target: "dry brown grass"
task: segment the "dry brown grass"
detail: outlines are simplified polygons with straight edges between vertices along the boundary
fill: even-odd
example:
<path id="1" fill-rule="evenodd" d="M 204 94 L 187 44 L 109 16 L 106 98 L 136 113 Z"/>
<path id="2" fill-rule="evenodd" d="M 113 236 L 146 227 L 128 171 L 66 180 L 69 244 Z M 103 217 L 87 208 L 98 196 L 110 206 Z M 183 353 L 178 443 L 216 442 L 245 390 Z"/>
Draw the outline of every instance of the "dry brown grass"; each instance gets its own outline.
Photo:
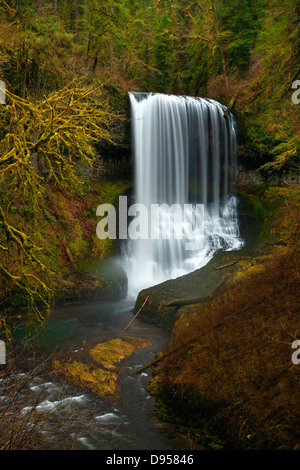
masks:
<path id="1" fill-rule="evenodd" d="M 291 344 L 300 334 L 298 314 L 300 301 L 299 276 L 299 264 L 292 250 L 280 250 L 274 257 L 265 263 L 263 270 L 255 270 L 209 305 L 194 308 L 181 317 L 176 327 L 170 347 L 164 358 L 159 375 L 159 385 L 160 391 L 170 392 L 175 403 L 174 411 L 180 415 L 184 413 L 187 419 L 185 424 L 198 428 L 199 434 L 203 425 L 225 442 L 234 447 L 251 447 L 268 448 L 284 446 L 290 448 L 296 446 L 297 409 L 299 402 L 299 380 L 300 366 L 293 364 L 291 360 L 292 351 Z"/>

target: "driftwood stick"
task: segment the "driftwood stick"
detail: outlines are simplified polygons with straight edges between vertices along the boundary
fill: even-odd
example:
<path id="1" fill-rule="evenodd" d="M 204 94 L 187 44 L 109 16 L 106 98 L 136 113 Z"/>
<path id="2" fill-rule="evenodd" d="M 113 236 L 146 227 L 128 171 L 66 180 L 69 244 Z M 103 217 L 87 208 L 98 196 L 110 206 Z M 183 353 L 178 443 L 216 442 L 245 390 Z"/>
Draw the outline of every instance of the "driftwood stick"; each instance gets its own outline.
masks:
<path id="1" fill-rule="evenodd" d="M 145 300 L 141 307 L 138 311 L 134 317 L 126 327 L 123 331 L 123 332 L 127 331 L 127 330 L 133 322 L 137 317 L 145 305 L 149 298 L 149 295 Z"/>
<path id="2" fill-rule="evenodd" d="M 218 267 L 213 268 L 216 270 L 220 270 L 224 268 L 232 266 L 238 263 L 240 261 L 238 260 L 234 261 L 234 262 Z"/>

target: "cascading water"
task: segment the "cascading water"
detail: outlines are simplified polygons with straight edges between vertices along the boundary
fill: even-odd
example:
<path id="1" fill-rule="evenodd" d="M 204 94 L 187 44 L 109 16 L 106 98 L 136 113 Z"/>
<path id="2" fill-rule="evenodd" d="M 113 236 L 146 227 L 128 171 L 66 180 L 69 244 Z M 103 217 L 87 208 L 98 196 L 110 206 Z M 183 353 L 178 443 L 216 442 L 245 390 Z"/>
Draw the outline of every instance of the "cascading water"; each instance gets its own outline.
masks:
<path id="1" fill-rule="evenodd" d="M 130 93 L 132 120 L 135 175 L 135 203 L 144 204 L 150 214 L 154 204 L 171 206 L 177 204 L 183 208 L 185 204 L 194 204 L 186 220 L 172 220 L 172 236 L 166 237 L 164 233 L 164 219 L 159 219 L 159 236 L 154 238 L 150 236 L 127 241 L 124 265 L 128 277 L 129 295 L 135 296 L 142 289 L 193 271 L 205 265 L 218 250 L 237 250 L 244 244 L 239 236 L 237 217 L 236 200 L 232 193 L 236 163 L 236 131 L 234 118 L 230 113 L 225 117 L 226 108 L 214 100 L 161 94 Z M 176 237 L 177 230 L 181 231 L 184 224 L 192 222 L 196 204 L 204 204 L 204 237 L 202 247 L 196 250 L 186 250 L 187 237 Z"/>

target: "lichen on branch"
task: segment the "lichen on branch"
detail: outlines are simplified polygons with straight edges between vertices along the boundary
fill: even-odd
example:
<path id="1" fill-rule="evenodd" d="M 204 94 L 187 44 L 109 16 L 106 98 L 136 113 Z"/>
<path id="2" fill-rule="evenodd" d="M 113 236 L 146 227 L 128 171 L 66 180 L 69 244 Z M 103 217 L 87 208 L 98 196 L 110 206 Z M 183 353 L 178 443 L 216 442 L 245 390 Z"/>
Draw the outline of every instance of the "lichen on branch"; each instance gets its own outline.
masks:
<path id="1" fill-rule="evenodd" d="M 43 230 L 39 222 L 47 198 L 46 185 L 50 184 L 72 191 L 78 191 L 83 183 L 80 173 L 83 165 L 92 165 L 95 158 L 93 143 L 102 138 L 111 142 L 109 124 L 112 116 L 106 105 L 101 104 L 101 84 L 87 86 L 79 81 L 74 81 L 62 89 L 53 93 L 36 102 L 26 100 L 7 91 L 7 105 L 0 108 L 0 121 L 4 130 L 0 139 L 0 280 L 2 287 L 0 294 L 1 317 L 0 328 L 9 340 L 10 334 L 5 320 L 8 313 L 12 313 L 15 298 L 21 298 L 21 304 L 28 312 L 28 323 L 31 327 L 37 322 L 42 325 L 50 310 L 53 297 L 52 282 L 55 275 L 50 269 L 46 258 L 37 242 Z M 32 229 L 27 234 L 28 226 L 28 216 L 23 214 L 27 211 L 32 219 Z M 11 210 L 16 206 L 25 210 L 19 210 L 16 217 Z"/>

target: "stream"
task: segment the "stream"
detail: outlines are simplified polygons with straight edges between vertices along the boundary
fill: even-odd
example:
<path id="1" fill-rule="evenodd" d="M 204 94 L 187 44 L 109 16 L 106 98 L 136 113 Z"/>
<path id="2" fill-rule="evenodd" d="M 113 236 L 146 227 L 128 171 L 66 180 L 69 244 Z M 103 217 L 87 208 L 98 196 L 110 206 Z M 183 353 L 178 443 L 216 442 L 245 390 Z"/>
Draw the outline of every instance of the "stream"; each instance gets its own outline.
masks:
<path id="1" fill-rule="evenodd" d="M 124 329 L 132 319 L 133 301 L 124 300 L 113 302 L 69 306 L 55 309 L 47 321 L 45 329 L 38 335 L 38 343 L 34 342 L 34 352 L 23 358 L 23 372 L 18 373 L 18 377 L 24 377 L 21 393 L 27 406 L 21 406 L 21 415 L 32 412 L 34 403 L 36 413 L 54 412 L 54 419 L 47 419 L 42 431 L 53 448 L 66 448 L 106 450 L 175 450 L 188 448 L 188 443 L 179 436 L 169 435 L 165 427 L 153 418 L 154 399 L 149 394 L 147 389 L 150 378 L 147 371 L 133 376 L 133 372 L 154 359 L 156 354 L 164 348 L 168 341 L 168 334 L 159 328 L 136 319 L 123 336 L 134 336 L 151 341 L 151 345 L 136 351 L 130 356 L 121 361 L 118 382 L 119 393 L 116 399 L 98 397 L 87 389 L 73 384 L 58 377 L 52 373 L 47 361 L 57 357 L 81 361 L 88 354 L 88 350 L 97 344 L 121 336 Z M 31 377 L 24 372 L 32 366 L 33 361 L 43 363 L 38 372 Z M 16 333 L 21 339 L 25 332 L 20 323 L 16 327 Z M 5 400 L 5 394 L 1 393 L 0 399 Z"/>

